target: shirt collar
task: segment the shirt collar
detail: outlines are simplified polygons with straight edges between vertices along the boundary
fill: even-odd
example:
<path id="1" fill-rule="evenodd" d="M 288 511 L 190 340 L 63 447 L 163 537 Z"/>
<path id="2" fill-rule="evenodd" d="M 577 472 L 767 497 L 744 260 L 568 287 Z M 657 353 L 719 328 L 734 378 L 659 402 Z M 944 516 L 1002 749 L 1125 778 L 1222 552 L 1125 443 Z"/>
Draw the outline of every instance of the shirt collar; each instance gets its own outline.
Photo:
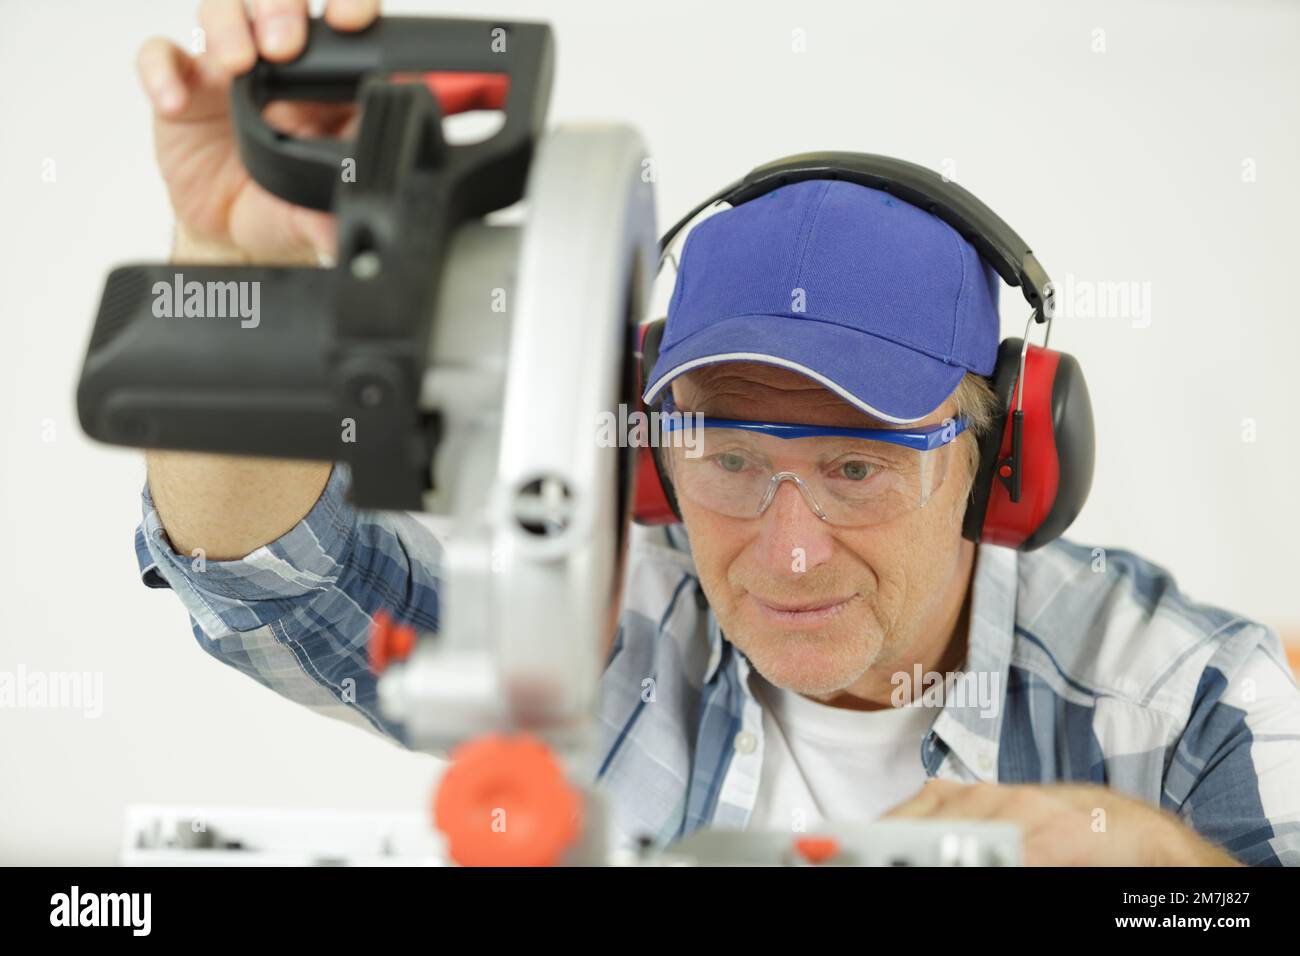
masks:
<path id="1" fill-rule="evenodd" d="M 1015 629 L 1018 583 L 1018 552 L 1004 547 L 981 543 L 977 550 L 972 582 L 968 652 L 962 670 L 968 691 L 961 702 L 948 701 L 934 722 L 923 746 L 923 759 L 931 776 L 936 773 L 943 756 L 935 745 L 935 739 L 942 741 L 949 755 L 957 758 L 970 774 L 984 782 L 996 782 L 998 775 L 999 745 L 1007 697 L 1007 683 Z M 991 709 L 980 703 L 980 695 L 975 692 L 981 680 L 986 684 L 993 705 Z"/>
<path id="2" fill-rule="evenodd" d="M 711 606 L 707 610 L 707 619 L 709 650 L 709 656 L 703 679 L 704 683 L 708 684 L 713 681 L 723 659 L 724 642 L 719 623 Z"/>
<path id="3" fill-rule="evenodd" d="M 712 608 L 706 604 L 708 652 L 709 652 L 702 682 L 707 685 L 713 681 L 725 658 L 724 651 L 725 643 L 719 624 Z M 684 524 L 670 524 L 665 527 L 665 533 L 669 545 L 691 557 L 689 540 Z M 698 577 L 692 561 L 691 572 L 696 575 L 696 587 L 698 588 Z"/>

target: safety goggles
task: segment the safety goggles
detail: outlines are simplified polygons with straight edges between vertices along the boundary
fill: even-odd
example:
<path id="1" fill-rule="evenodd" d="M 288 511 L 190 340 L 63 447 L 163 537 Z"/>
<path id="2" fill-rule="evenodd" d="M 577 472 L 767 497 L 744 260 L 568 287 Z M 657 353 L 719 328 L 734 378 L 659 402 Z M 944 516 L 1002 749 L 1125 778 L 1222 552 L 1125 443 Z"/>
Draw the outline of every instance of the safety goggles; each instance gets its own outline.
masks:
<path id="1" fill-rule="evenodd" d="M 766 512 L 783 481 L 793 481 L 816 516 L 834 526 L 859 527 L 883 523 L 923 507 L 943 481 L 951 458 L 951 445 L 968 425 L 963 416 L 921 429 L 865 429 L 728 419 L 677 411 L 670 392 L 664 403 L 662 454 L 677 494 L 706 509 L 734 518 L 755 518 Z"/>

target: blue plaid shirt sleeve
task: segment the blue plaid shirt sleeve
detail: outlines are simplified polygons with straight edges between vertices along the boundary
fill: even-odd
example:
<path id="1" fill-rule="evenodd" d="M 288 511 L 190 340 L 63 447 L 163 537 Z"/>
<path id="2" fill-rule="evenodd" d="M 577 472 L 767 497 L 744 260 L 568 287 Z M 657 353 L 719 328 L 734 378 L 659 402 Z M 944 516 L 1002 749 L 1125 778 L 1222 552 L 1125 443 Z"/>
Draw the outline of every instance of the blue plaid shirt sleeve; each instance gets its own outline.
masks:
<path id="1" fill-rule="evenodd" d="M 398 621 L 432 632 L 438 629 L 438 583 L 442 549 L 432 533 L 408 513 L 358 511 L 345 499 L 349 476 L 346 465 L 336 464 L 322 494 L 306 516 L 284 535 L 239 560 L 205 561 L 202 555 L 182 555 L 173 550 L 146 484 L 142 493 L 143 520 L 136 530 L 135 546 L 143 584 L 175 590 L 189 614 L 194 637 L 206 652 L 289 699 L 333 717 L 357 724 L 406 746 L 403 726 L 380 715 L 377 698 L 377 681 L 368 664 L 367 642 L 373 614 L 382 607 Z"/>
<path id="2" fill-rule="evenodd" d="M 1188 825 L 1247 865 L 1300 864 L 1300 705 L 1300 698 L 1277 633 L 1254 623 L 1222 643 L 1200 677 L 1188 721 L 1172 752 L 1161 804 L 1177 813 Z"/>

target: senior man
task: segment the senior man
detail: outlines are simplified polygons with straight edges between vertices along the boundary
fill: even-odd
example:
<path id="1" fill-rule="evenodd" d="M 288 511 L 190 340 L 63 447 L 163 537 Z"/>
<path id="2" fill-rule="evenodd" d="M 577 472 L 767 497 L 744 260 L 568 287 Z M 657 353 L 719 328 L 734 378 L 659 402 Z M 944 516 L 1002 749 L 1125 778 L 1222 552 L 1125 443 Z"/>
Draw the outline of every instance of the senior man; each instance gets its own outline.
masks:
<path id="1" fill-rule="evenodd" d="M 705 454 L 669 462 L 684 524 L 633 536 L 621 617 L 601 683 L 598 748 L 590 776 L 607 791 L 617 835 L 667 845 L 702 826 L 814 831 L 823 823 L 853 824 L 890 816 L 945 816 L 1014 821 L 1024 829 L 1028 863 L 1300 864 L 1300 697 L 1275 634 L 1255 622 L 1184 597 L 1166 571 L 1128 552 L 1056 541 L 1030 554 L 964 540 L 961 527 L 977 462 L 976 438 L 995 423 L 996 401 L 987 382 L 998 346 L 997 278 L 967 242 L 936 217 L 862 185 L 809 180 L 708 218 L 689 234 L 649 395 L 668 393 L 675 408 L 705 416 Z M 422 524 L 404 514 L 356 512 L 346 501 L 346 467 L 152 451 L 136 548 L 144 583 L 178 593 L 204 650 L 289 698 L 403 742 L 403 728 L 380 717 L 365 648 L 373 614 L 382 609 L 423 630 L 438 628 L 439 546 Z M 268 197 L 239 168 L 224 104 L 224 85 L 260 53 L 285 60 L 302 46 L 301 20 L 252 25 L 234 0 L 204 4 L 209 51 L 196 59 L 161 40 L 145 45 L 139 65 L 155 106 L 159 161 L 177 213 L 177 261 L 301 261 L 328 242 L 330 221 Z M 344 117 L 328 108 L 289 106 L 288 123 L 305 133 L 329 134 Z M 907 428 L 942 435 L 930 451 L 911 450 L 866 431 Z M 363 5 L 329 4 L 325 15 L 337 29 L 358 29 L 374 14 Z M 804 426 L 799 439 L 776 447 L 761 429 L 728 427 L 735 421 Z M 757 310 L 758 290 L 777 291 Z"/>

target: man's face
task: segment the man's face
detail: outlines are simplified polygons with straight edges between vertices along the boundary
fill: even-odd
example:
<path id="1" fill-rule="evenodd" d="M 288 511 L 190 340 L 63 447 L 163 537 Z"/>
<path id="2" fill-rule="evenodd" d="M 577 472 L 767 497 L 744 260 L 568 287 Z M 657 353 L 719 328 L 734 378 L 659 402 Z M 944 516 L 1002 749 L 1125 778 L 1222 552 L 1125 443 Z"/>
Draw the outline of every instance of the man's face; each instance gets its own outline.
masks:
<path id="1" fill-rule="evenodd" d="M 758 518 L 731 518 L 678 498 L 702 586 L 726 636 L 770 683 L 804 694 L 827 697 L 852 686 L 871 668 L 891 668 L 923 645 L 948 636 L 931 633 L 964 596 L 972 551 L 960 533 L 970 478 L 963 447 L 951 447 L 946 477 L 923 507 L 883 523 L 860 528 L 832 526 L 815 515 L 793 482 L 782 481 L 768 509 Z M 847 427 L 893 427 L 870 417 L 814 381 L 795 372 L 763 364 L 736 362 L 707 366 L 677 378 L 671 386 L 678 409 L 720 417 Z M 940 423 L 957 414 L 951 398 L 913 428 Z"/>

